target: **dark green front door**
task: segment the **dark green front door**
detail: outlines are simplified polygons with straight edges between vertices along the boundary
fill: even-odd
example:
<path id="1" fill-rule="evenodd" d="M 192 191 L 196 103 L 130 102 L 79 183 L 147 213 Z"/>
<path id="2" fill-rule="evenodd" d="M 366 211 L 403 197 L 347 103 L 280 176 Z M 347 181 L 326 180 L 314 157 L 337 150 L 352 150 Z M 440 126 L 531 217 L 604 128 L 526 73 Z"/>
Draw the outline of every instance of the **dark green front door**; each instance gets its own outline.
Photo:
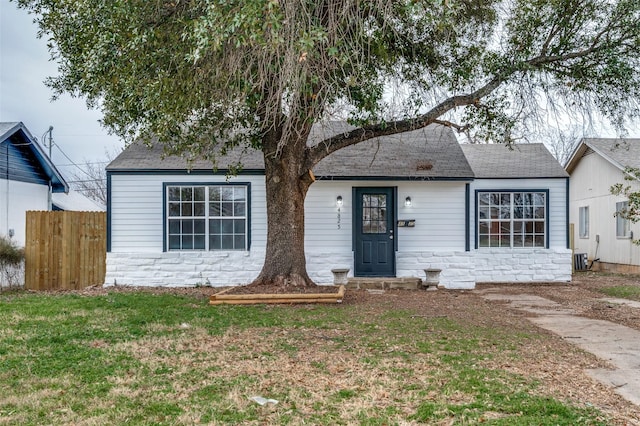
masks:
<path id="1" fill-rule="evenodd" d="M 395 216 L 394 188 L 385 187 L 377 188 L 354 188 L 355 200 L 354 235 L 355 276 L 389 277 L 395 276 L 395 255 L 394 232 Z"/>

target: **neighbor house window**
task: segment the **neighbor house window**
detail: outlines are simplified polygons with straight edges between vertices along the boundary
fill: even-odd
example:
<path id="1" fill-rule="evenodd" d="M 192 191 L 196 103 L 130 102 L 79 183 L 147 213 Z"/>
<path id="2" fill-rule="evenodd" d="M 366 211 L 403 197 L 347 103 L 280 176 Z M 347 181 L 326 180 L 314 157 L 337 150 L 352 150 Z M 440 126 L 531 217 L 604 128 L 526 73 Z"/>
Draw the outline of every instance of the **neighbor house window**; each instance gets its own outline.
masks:
<path id="1" fill-rule="evenodd" d="M 622 202 L 616 202 L 616 236 L 622 238 L 626 238 L 630 237 L 630 220 L 622 216 L 627 212 L 628 208 L 628 201 Z"/>
<path id="2" fill-rule="evenodd" d="M 579 238 L 589 238 L 589 206 L 579 207 Z"/>
<path id="3" fill-rule="evenodd" d="M 546 247 L 546 229 L 547 211 L 546 200 L 547 196 L 546 192 L 478 192 L 478 215 L 477 219 L 478 235 L 478 247 Z"/>
<path id="4" fill-rule="evenodd" d="M 168 250 L 246 250 L 248 246 L 248 187 L 244 185 L 195 185 L 191 186 L 177 185 L 166 185 L 166 197 L 167 244 Z"/>

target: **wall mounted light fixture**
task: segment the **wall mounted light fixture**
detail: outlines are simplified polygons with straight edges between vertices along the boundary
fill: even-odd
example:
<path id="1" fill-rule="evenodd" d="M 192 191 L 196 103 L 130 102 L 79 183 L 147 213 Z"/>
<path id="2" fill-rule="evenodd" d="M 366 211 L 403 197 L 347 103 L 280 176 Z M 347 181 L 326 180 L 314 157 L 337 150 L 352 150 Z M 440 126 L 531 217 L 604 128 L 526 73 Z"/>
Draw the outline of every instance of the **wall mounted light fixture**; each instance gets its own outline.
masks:
<path id="1" fill-rule="evenodd" d="M 405 199 L 405 207 L 410 207 L 412 205 L 412 201 L 410 196 L 407 196 Z"/>
<path id="2" fill-rule="evenodd" d="M 337 207 L 341 207 L 343 203 L 343 200 L 341 195 L 338 195 L 336 199 L 336 203 Z"/>

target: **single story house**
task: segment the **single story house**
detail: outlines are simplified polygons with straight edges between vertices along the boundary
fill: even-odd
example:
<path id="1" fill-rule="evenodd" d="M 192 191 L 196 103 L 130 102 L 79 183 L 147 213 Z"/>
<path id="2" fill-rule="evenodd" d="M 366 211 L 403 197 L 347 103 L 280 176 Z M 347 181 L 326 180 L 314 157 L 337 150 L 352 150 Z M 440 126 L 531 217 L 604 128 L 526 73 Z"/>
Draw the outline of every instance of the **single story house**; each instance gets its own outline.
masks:
<path id="1" fill-rule="evenodd" d="M 18 245 L 23 246 L 25 241 L 26 210 L 51 210 L 53 195 L 68 193 L 69 187 L 62 175 L 49 158 L 43 149 L 22 122 L 1 122 L 0 127 L 0 236 L 10 236 Z"/>
<path id="2" fill-rule="evenodd" d="M 307 271 L 317 283 L 332 283 L 332 268 L 350 268 L 349 276 L 424 277 L 424 268 L 442 269 L 439 282 L 447 288 L 470 289 L 478 282 L 502 282 L 571 281 L 571 256 L 568 246 L 568 174 L 541 144 L 517 145 L 510 149 L 502 145 L 459 145 L 451 129 L 436 124 L 423 129 L 369 140 L 336 152 L 321 161 L 313 170 L 316 180 L 311 186 L 305 200 Z M 108 234 L 106 285 L 182 286 L 204 284 L 219 286 L 248 283 L 258 275 L 264 259 L 266 240 L 265 180 L 262 153 L 254 151 L 236 152 L 220 160 L 217 172 L 209 162 L 195 161 L 189 165 L 183 157 L 163 157 L 161 146 L 147 147 L 137 143 L 129 146 L 107 168 L 108 201 L 107 212 Z M 310 145 L 350 128 L 344 123 L 334 122 L 315 127 L 309 138 Z M 225 166 L 241 161 L 244 166 L 239 174 L 228 178 Z"/>
<path id="3" fill-rule="evenodd" d="M 575 253 L 585 253 L 589 260 L 588 267 L 593 259 L 599 259 L 598 266 L 603 270 L 614 272 L 625 272 L 640 273 L 640 246 L 633 243 L 633 239 L 640 239 L 640 223 L 634 223 L 614 214 L 627 206 L 628 200 L 623 196 L 612 195 L 610 188 L 619 183 L 632 186 L 635 190 L 640 191 L 640 182 L 625 181 L 625 167 L 640 168 L 640 139 L 587 138 L 581 141 L 574 151 L 566 166 L 566 170 L 571 176 L 570 195 L 570 222 L 574 224 L 574 241 Z"/>

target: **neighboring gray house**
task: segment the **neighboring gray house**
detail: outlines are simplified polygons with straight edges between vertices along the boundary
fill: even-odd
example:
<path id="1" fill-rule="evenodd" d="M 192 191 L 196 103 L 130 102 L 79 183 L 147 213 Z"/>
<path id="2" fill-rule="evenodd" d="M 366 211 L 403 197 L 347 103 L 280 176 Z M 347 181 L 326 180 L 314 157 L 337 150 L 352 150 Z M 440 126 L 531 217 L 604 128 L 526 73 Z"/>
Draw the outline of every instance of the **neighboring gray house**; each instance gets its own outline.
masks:
<path id="1" fill-rule="evenodd" d="M 332 283 L 331 268 L 347 268 L 356 276 L 424 277 L 424 268 L 442 269 L 440 281 L 446 288 L 473 288 L 476 282 L 545 281 L 571 281 L 571 253 L 567 246 L 567 174 L 541 145 L 519 145 L 513 150 L 498 145 L 461 146 L 449 128 L 433 124 L 425 129 L 374 139 L 339 151 L 321 161 L 313 170 L 317 180 L 310 189 L 305 202 L 307 267 L 311 278 L 320 283 Z M 233 154 L 219 161 L 215 173 L 210 163 L 196 160 L 190 164 L 180 157 L 162 158 L 162 148 L 132 144 L 107 167 L 108 197 L 108 243 L 106 284 L 179 286 L 209 283 L 216 286 L 248 283 L 258 275 L 264 259 L 266 232 L 265 181 L 262 153 L 254 151 Z M 310 145 L 350 128 L 345 124 L 333 122 L 324 128 L 316 126 L 309 139 Z M 226 177 L 227 165 L 243 162 L 244 168 L 236 177 Z"/>
<path id="2" fill-rule="evenodd" d="M 629 221 L 615 215 L 616 211 L 624 208 L 628 200 L 622 196 L 613 196 L 610 191 L 611 186 L 618 183 L 630 184 L 640 191 L 640 182 L 629 182 L 624 180 L 625 167 L 640 168 L 640 139 L 612 139 L 594 138 L 583 139 L 574 151 L 566 167 L 571 176 L 570 220 L 574 225 L 574 244 L 576 253 L 586 253 L 589 260 L 598 259 L 601 269 L 616 272 L 629 272 L 640 273 L 640 247 L 631 240 L 640 238 L 640 223 L 633 224 Z"/>
<path id="3" fill-rule="evenodd" d="M 5 122 L 0 124 L 0 235 L 6 236 L 10 235 L 21 247 L 25 242 L 26 210 L 49 210 L 51 206 L 51 195 L 66 194 L 69 190 L 68 184 L 44 151 L 22 122 Z"/>

